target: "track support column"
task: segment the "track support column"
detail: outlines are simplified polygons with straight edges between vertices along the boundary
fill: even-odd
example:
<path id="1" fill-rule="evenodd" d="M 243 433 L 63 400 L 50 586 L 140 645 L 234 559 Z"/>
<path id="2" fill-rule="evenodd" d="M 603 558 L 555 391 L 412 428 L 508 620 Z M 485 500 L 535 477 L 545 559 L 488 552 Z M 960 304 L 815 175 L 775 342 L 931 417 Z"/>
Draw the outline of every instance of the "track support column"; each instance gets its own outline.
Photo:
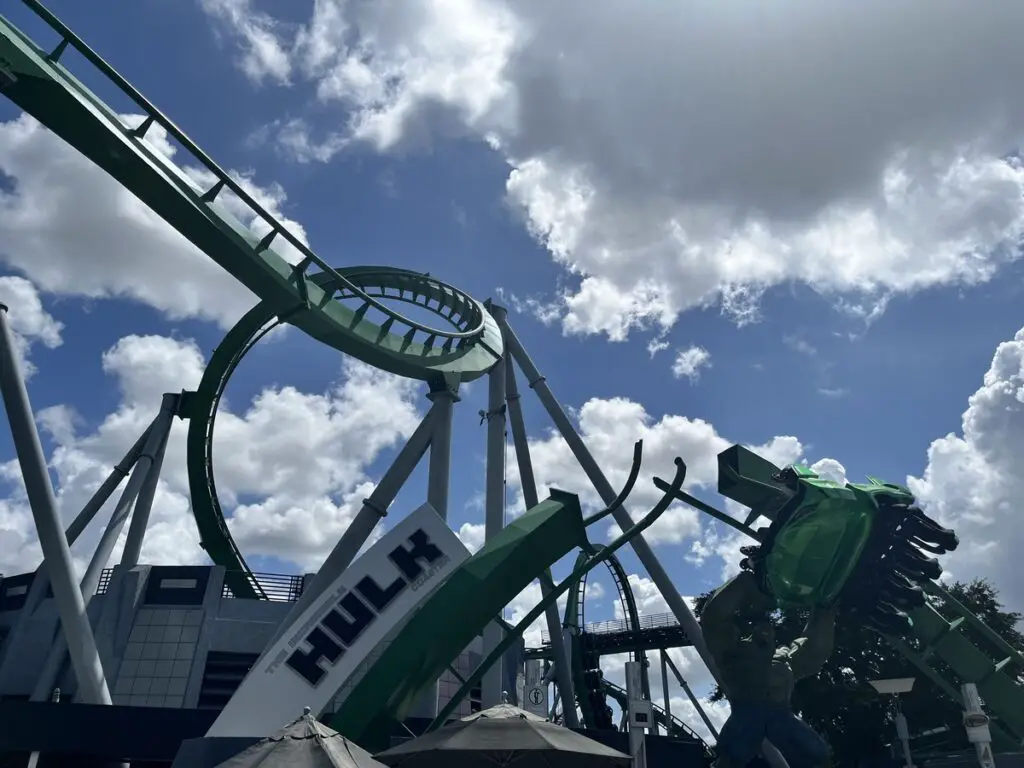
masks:
<path id="1" fill-rule="evenodd" d="M 180 394 L 163 394 L 161 409 L 154 426 L 152 440 L 147 439 L 145 450 L 139 461 L 140 466 L 145 460 L 148 465 L 140 485 L 120 563 L 124 568 L 131 568 L 138 565 L 142 547 L 151 512 L 174 417 L 178 412 Z M 154 453 L 149 453 L 150 447 L 155 447 Z"/>
<path id="2" fill-rule="evenodd" d="M 528 510 L 538 504 L 539 499 L 529 446 L 514 364 L 510 358 L 505 361 L 505 391 L 508 413 L 525 505 Z M 553 603 L 545 608 L 545 616 L 554 656 L 554 678 L 559 690 L 564 692 L 563 701 L 571 702 L 570 706 L 563 705 L 563 713 L 566 725 L 571 728 L 579 728 L 579 719 L 576 711 L 570 662 L 557 606 Z M 555 587 L 550 569 L 546 569 L 538 576 L 543 598 L 547 597 Z"/>
<path id="3" fill-rule="evenodd" d="M 484 417 L 487 425 L 485 498 L 485 540 L 490 540 L 504 528 L 505 502 L 506 419 L 505 376 L 506 356 L 503 355 L 488 374 L 488 409 Z M 500 660 L 484 674 L 481 686 L 481 699 L 483 710 L 502 703 L 504 660 Z M 496 621 L 491 621 L 483 629 L 483 657 L 487 656 L 502 640 L 504 633 L 502 626 Z M 487 302 L 486 307 L 500 327 L 508 313 L 503 307 Z"/>
<path id="4" fill-rule="evenodd" d="M 120 483 L 128 474 L 142 452 L 145 440 L 152 426 L 151 424 L 115 467 L 65 531 L 65 533 L 70 548 L 114 492 Z M 50 583 L 47 566 L 44 560 L 37 569 L 16 624 L 1 648 L 12 648 L 17 644 L 34 612 L 43 598 Z M 0 691 L 5 687 L 5 683 L 12 667 L 16 663 L 13 657 L 3 654 L 4 662 L 0 669 Z"/>
<path id="5" fill-rule="evenodd" d="M 430 390 L 428 397 L 432 404 L 434 423 L 429 445 L 427 493 L 427 501 L 444 520 L 448 520 L 451 464 L 452 425 L 454 414 L 454 404 L 460 400 L 458 396 L 458 381 L 456 377 L 442 377 L 429 383 Z M 439 685 L 436 681 L 431 688 L 428 703 L 430 717 L 435 717 L 439 709 Z"/>
<path id="6" fill-rule="evenodd" d="M 568 417 L 547 383 L 503 315 L 497 319 L 502 328 L 508 353 L 518 363 L 555 425 L 604 503 L 611 504 L 617 495 Z M 631 539 L 629 543 L 712 675 L 720 682 L 717 667 L 704 642 L 702 630 L 696 618 L 674 586 L 672 581 L 642 534 Z M 623 532 L 634 525 L 628 510 L 620 506 L 611 515 Z M 787 765 L 781 754 L 766 742 L 765 757 L 774 768 Z"/>
<path id="7" fill-rule="evenodd" d="M 0 389 L 9 421 L 13 440 L 44 559 L 47 564 L 56 604 L 72 655 L 72 663 L 78 678 L 83 700 L 87 703 L 111 705 L 111 699 L 93 634 L 87 619 L 81 592 L 75 581 L 71 553 L 60 522 L 53 490 L 25 384 L 17 365 L 12 334 L 8 322 L 6 306 L 0 304 Z"/>
<path id="8" fill-rule="evenodd" d="M 326 587 L 335 581 L 351 563 L 370 536 L 378 523 L 387 513 L 388 508 L 429 448 L 435 423 L 436 412 L 433 405 L 394 460 L 336 545 L 265 647 L 271 648 L 302 614 L 310 604 L 320 596 Z"/>
<path id="9" fill-rule="evenodd" d="M 427 501 L 442 518 L 447 521 L 449 504 L 452 426 L 454 411 L 454 404 L 460 401 L 458 394 L 458 382 L 443 378 L 430 383 L 428 398 L 431 402 L 434 413 L 434 425 L 430 441 L 428 475 Z"/>
<path id="10" fill-rule="evenodd" d="M 152 429 L 148 430 L 147 438 L 141 455 L 135 465 L 83 576 L 80 587 L 84 606 L 88 606 L 96 591 L 103 570 L 109 560 L 118 538 L 133 508 L 161 445 L 166 441 L 177 404 L 177 395 L 165 395 L 161 409 Z M 56 638 L 30 699 L 37 702 L 47 701 L 51 695 L 70 645 L 65 633 L 60 633 Z M 149 512 L 144 512 L 144 518 L 141 522 L 143 535 Z M 141 548 L 141 534 L 138 542 Z"/>
<path id="11" fill-rule="evenodd" d="M 669 691 L 667 660 L 667 653 L 666 649 L 659 649 L 661 665 L 661 671 L 663 695 L 663 703 L 666 716 L 667 722 L 671 722 L 671 705 Z M 666 723 L 666 735 L 670 734 Z"/>

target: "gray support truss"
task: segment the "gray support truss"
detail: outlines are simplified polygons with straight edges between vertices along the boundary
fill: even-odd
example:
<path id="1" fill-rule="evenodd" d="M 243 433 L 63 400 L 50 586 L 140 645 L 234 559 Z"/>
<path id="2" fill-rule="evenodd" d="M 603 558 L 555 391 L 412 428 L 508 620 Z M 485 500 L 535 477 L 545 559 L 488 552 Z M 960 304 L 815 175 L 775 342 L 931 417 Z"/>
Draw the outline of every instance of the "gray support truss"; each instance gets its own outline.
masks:
<path id="1" fill-rule="evenodd" d="M 142 547 L 151 512 L 174 417 L 178 411 L 180 394 L 164 394 L 160 412 L 154 425 L 154 435 L 159 432 L 159 439 L 153 441 L 147 440 L 144 453 L 139 460 L 139 464 L 147 463 L 145 474 L 140 486 L 120 562 L 121 567 L 131 568 L 138 565 Z M 148 454 L 153 442 L 157 442 L 154 454 Z"/>
<path id="2" fill-rule="evenodd" d="M 70 548 L 112 495 L 122 481 L 126 477 L 142 452 L 146 438 L 152 428 L 152 423 L 114 468 L 66 530 L 65 534 Z M 39 604 L 43 600 L 50 582 L 45 560 L 37 569 L 24 604 L 14 627 L 5 641 L 5 648 L 13 648 L 19 643 L 28 623 Z M 2 653 L 3 662 L 0 666 L 0 690 L 6 689 L 6 682 L 15 662 L 14 658 L 6 653 Z"/>
<path id="3" fill-rule="evenodd" d="M 102 572 L 111 556 L 121 532 L 132 510 L 161 446 L 166 443 L 177 405 L 177 395 L 166 395 L 159 415 L 148 432 L 142 453 L 132 470 L 128 481 L 114 509 L 81 581 L 81 594 L 84 606 L 88 606 L 98 587 Z M 40 702 L 49 700 L 69 649 L 69 639 L 65 631 L 57 636 L 33 691 L 30 700 Z M 142 534 L 148 519 L 148 509 L 142 521 Z M 139 546 L 143 537 L 140 533 Z"/>
<path id="4" fill-rule="evenodd" d="M 111 698 L 92 631 L 87 619 L 81 591 L 75 581 L 73 564 L 69 546 L 62 527 L 44 453 L 34 419 L 26 387 L 18 367 L 12 333 L 7 319 L 7 307 L 0 305 L 0 388 L 38 537 L 50 578 L 58 611 L 71 652 L 72 663 L 76 673 L 83 703 L 111 704 Z"/>
<path id="5" fill-rule="evenodd" d="M 487 427 L 485 495 L 485 541 L 490 540 L 503 529 L 505 512 L 506 410 L 505 393 L 505 373 L 506 359 L 503 355 L 488 374 L 488 408 L 485 418 Z M 481 701 L 483 709 L 502 704 L 504 659 L 495 664 L 485 673 L 481 685 Z M 502 641 L 504 629 L 497 621 L 491 621 L 483 629 L 483 653 L 485 657 Z M 500 326 L 506 315 L 505 308 L 489 303 L 487 308 Z"/>
<path id="6" fill-rule="evenodd" d="M 351 563 L 369 538 L 379 521 L 387 515 L 387 510 L 430 446 L 437 415 L 435 403 L 424 417 L 363 505 L 334 548 L 287 615 L 265 647 L 271 648 L 314 601 L 323 593 L 324 589 L 335 581 Z"/>
<path id="7" fill-rule="evenodd" d="M 505 394 L 514 447 L 526 510 L 540 503 L 532 462 L 514 364 L 510 359 L 505 362 Z M 566 725 L 571 728 L 579 728 L 579 720 L 576 712 L 570 661 L 563 635 L 557 605 L 553 603 L 546 608 L 545 616 L 554 656 L 554 677 L 559 690 L 564 692 L 564 700 L 572 702 L 571 706 L 563 708 Z M 543 598 L 547 597 L 555 587 L 550 570 L 546 568 L 539 578 Z"/>
<path id="8" fill-rule="evenodd" d="M 663 700 L 663 707 L 665 711 L 667 719 L 671 720 L 671 704 L 669 692 L 667 661 L 667 649 L 659 649 L 661 665 L 661 669 Z"/>
<path id="9" fill-rule="evenodd" d="M 427 501 L 444 520 L 448 520 L 452 434 L 452 425 L 454 413 L 454 404 L 459 401 L 457 383 L 453 385 L 444 379 L 436 383 L 431 383 L 431 390 L 428 395 L 435 413 L 433 430 L 430 440 L 428 474 Z"/>
<path id="10" fill-rule="evenodd" d="M 443 378 L 431 383 L 428 398 L 432 403 L 434 423 L 429 442 L 427 501 L 444 520 L 448 521 L 450 487 L 452 430 L 454 414 L 454 404 L 460 400 L 458 396 L 458 383 Z M 439 684 L 435 681 L 428 704 L 430 717 L 436 717 L 439 710 Z"/>
<path id="11" fill-rule="evenodd" d="M 505 316 L 495 317 L 502 328 L 508 352 L 519 366 L 558 430 L 604 503 L 611 504 L 617 495 L 542 375 L 509 325 Z M 706 646 L 699 623 L 654 553 L 643 534 L 630 539 L 630 545 L 708 669 L 717 680 L 721 682 L 717 667 Z M 627 509 L 621 505 L 611 515 L 622 531 L 628 530 L 634 523 Z M 775 768 L 781 768 L 787 764 L 777 749 L 765 741 L 764 757 Z"/>

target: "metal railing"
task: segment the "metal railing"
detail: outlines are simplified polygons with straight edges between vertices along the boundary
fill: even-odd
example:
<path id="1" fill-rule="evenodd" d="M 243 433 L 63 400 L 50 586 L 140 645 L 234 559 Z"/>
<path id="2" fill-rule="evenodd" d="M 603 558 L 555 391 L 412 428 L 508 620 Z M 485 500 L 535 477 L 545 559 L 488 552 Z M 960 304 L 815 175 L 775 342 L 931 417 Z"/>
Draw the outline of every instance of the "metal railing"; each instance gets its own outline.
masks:
<path id="1" fill-rule="evenodd" d="M 291 574 L 252 573 L 250 578 L 254 579 L 260 586 L 269 601 L 276 602 L 296 602 L 302 594 L 304 585 L 303 576 Z M 226 579 L 221 594 L 222 598 L 235 598 Z"/>
<path id="2" fill-rule="evenodd" d="M 96 591 L 96 595 L 106 594 L 109 589 L 112 579 L 114 568 L 105 568 L 101 572 Z"/>
<path id="3" fill-rule="evenodd" d="M 270 601 L 277 602 L 296 602 L 303 592 L 304 582 L 303 576 L 290 574 L 253 573 L 252 577 L 257 581 Z M 112 580 L 114 568 L 106 568 L 101 573 L 97 587 L 96 594 L 101 595 L 108 592 Z M 234 598 L 226 580 L 221 593 L 222 598 Z"/>
<path id="4" fill-rule="evenodd" d="M 678 619 L 670 612 L 639 616 L 638 626 L 632 628 L 628 619 L 611 620 L 586 624 L 583 628 L 584 634 L 610 634 L 623 633 L 636 630 L 648 630 L 678 627 Z M 542 643 L 546 645 L 550 643 L 550 633 L 543 630 L 541 635 Z"/>

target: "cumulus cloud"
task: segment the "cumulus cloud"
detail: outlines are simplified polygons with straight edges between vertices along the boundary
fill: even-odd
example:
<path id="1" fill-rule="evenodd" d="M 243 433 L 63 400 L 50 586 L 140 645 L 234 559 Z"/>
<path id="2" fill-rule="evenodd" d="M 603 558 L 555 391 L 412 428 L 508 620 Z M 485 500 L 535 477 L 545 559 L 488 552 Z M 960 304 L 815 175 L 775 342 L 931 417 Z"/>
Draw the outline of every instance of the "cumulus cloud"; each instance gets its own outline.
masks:
<path id="1" fill-rule="evenodd" d="M 688 378 L 693 384 L 699 379 L 701 370 L 711 366 L 711 354 L 702 347 L 694 345 L 678 351 L 672 366 L 672 373 L 675 378 Z"/>
<path id="2" fill-rule="evenodd" d="M 0 125 L 0 172 L 11 179 L 10 189 L 0 189 L 0 262 L 23 274 L 45 293 L 94 299 L 125 298 L 148 304 L 172 319 L 191 317 L 214 321 L 227 328 L 257 301 L 251 292 L 157 216 L 135 196 L 29 116 L 23 115 Z M 245 191 L 301 240 L 305 240 L 304 228 L 282 214 L 287 195 L 278 185 L 259 186 L 245 174 L 233 174 Z M 154 126 L 146 135 L 152 149 L 183 164 L 186 174 L 200 189 L 208 189 L 215 181 L 209 172 L 192 167 L 190 159 L 178 157 L 164 130 Z M 228 193 L 219 199 L 234 216 L 260 236 L 270 228 L 236 197 Z M 299 259 L 294 249 L 285 248 L 278 252 L 293 263 Z M 140 116 L 121 116 L 126 126 L 138 125 Z"/>
<path id="3" fill-rule="evenodd" d="M 633 444 L 639 439 L 645 441 L 641 472 L 628 503 L 636 520 L 662 497 L 652 481 L 655 475 L 669 481 L 674 473 L 674 457 L 680 456 L 688 465 L 685 487 L 711 493 L 717 482 L 717 455 L 735 442 L 724 437 L 707 421 L 669 414 L 656 418 L 639 403 L 623 397 L 605 399 L 593 398 L 585 402 L 575 415 L 580 435 L 614 488 L 623 486 L 631 468 Z M 586 508 L 597 509 L 603 505 L 569 448 L 558 433 L 550 429 L 546 435 L 530 438 L 530 448 L 538 489 L 556 488 L 578 494 Z M 699 538 L 703 530 L 699 513 L 688 505 L 674 504 L 644 534 L 654 544 L 678 544 Z M 747 446 L 779 466 L 801 461 L 806 447 L 794 436 L 777 436 L 763 444 Z M 511 456 L 508 465 L 508 484 L 517 496 L 513 504 L 521 511 L 523 506 L 517 462 Z M 607 533 L 609 538 L 619 535 L 618 525 L 610 524 Z"/>
<path id="4" fill-rule="evenodd" d="M 37 369 L 28 356 L 32 345 L 37 342 L 50 349 L 58 347 L 63 343 L 62 334 L 63 324 L 46 311 L 36 288 L 29 280 L 15 276 L 2 276 L 0 280 L 0 302 L 9 308 L 8 319 L 15 347 L 15 353 L 23 376 L 27 379 L 34 375 Z"/>
<path id="5" fill-rule="evenodd" d="M 951 433 L 932 442 L 928 450 L 928 462 L 922 477 L 908 477 L 908 486 L 933 517 L 957 531 L 961 542 L 957 551 L 942 558 L 950 579 L 988 577 L 999 588 L 1004 601 L 1015 610 L 1024 610 L 1024 584 L 1019 577 L 1017 559 L 1024 544 L 1024 530 L 1019 523 L 1019 501 L 1024 491 L 1024 360 L 1024 332 L 1022 328 L 1011 340 L 1000 344 L 978 390 L 971 396 L 963 416 L 960 434 Z"/>
<path id="6" fill-rule="evenodd" d="M 413 432 L 418 421 L 417 383 L 382 374 L 361 363 L 347 361 L 335 382 L 322 392 L 301 392 L 290 386 L 265 389 L 237 410 L 221 408 L 214 440 L 214 462 L 219 494 L 235 539 L 245 554 L 274 556 L 292 562 L 297 570 L 316 570 L 374 486 L 366 471 L 376 458 Z M 116 382 L 122 402 L 94 430 L 78 434 L 79 420 L 70 406 L 47 408 L 39 416 L 57 446 L 50 457 L 62 516 L 68 523 L 155 415 L 163 393 L 195 388 L 202 374 L 205 358 L 194 342 L 158 336 L 125 336 L 102 355 L 102 369 Z M 205 563 L 191 513 L 185 461 L 185 425 L 175 421 L 141 558 L 148 563 Z M 15 462 L 8 462 L 0 475 L 9 492 L 0 502 L 0 570 L 17 573 L 34 567 L 41 556 Z M 91 552 L 102 524 L 94 524 L 74 548 L 75 554 Z M 113 556 L 119 558 L 124 534 Z"/>
<path id="7" fill-rule="evenodd" d="M 894 8 L 881 0 L 846 6 L 795 2 L 724 7 L 688 2 L 671 6 L 532 0 L 428 0 L 412 12 L 396 1 L 367 4 L 319 0 L 305 25 L 284 25 L 255 12 L 247 0 L 203 0 L 240 43 L 250 75 L 308 83 L 320 103 L 340 106 L 335 123 L 277 125 L 307 159 L 326 160 L 356 140 L 386 151 L 406 141 L 457 130 L 484 138 L 509 161 L 508 195 L 534 234 L 575 280 L 554 299 L 567 333 L 602 333 L 619 340 L 638 328 L 665 329 L 687 308 L 717 304 L 740 323 L 756 319 L 760 295 L 772 286 L 799 279 L 871 319 L 891 294 L 950 284 L 972 285 L 987 280 L 1016 254 L 1023 230 L 1024 169 L 1015 155 L 1023 113 L 1013 74 L 1024 62 L 1014 31 L 1024 22 L 1024 7 L 996 3 L 983 9 L 921 0 Z"/>

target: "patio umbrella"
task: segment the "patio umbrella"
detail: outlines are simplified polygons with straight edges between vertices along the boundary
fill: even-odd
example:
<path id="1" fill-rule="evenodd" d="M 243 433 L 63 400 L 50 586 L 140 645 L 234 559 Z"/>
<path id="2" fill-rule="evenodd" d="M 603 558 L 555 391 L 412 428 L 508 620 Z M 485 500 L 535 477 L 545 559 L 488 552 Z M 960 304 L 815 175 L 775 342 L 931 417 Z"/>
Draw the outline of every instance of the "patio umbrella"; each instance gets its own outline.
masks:
<path id="1" fill-rule="evenodd" d="M 375 756 L 378 761 L 396 768 L 521 768 L 599 768 L 630 765 L 630 757 L 575 732 L 548 722 L 544 719 L 508 704 L 502 704 L 390 749 Z"/>
<path id="2" fill-rule="evenodd" d="M 306 707 L 302 716 L 271 736 L 263 739 L 237 755 L 220 764 L 215 768 L 385 768 L 367 752 L 332 729 L 318 722 Z"/>

